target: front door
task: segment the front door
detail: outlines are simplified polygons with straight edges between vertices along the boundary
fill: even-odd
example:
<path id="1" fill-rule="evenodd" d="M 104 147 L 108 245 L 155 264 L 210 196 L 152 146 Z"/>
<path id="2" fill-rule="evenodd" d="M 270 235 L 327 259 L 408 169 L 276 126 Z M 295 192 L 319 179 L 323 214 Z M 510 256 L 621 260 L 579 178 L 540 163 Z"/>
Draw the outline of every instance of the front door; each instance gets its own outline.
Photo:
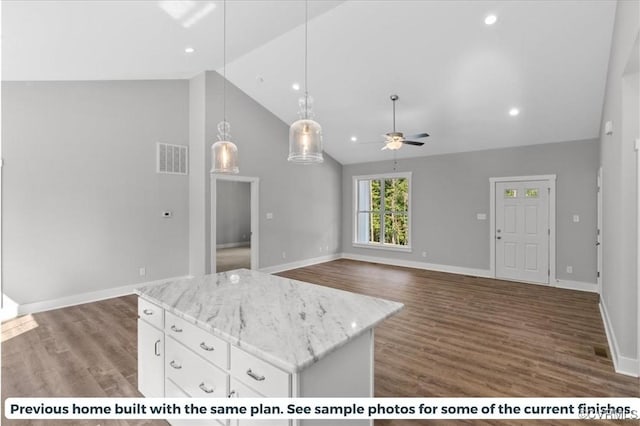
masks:
<path id="1" fill-rule="evenodd" d="M 542 284 L 549 284 L 549 195 L 550 191 L 548 181 L 517 181 L 513 182 L 496 182 L 496 212 L 495 221 L 496 278 L 510 280 L 532 282 Z"/>

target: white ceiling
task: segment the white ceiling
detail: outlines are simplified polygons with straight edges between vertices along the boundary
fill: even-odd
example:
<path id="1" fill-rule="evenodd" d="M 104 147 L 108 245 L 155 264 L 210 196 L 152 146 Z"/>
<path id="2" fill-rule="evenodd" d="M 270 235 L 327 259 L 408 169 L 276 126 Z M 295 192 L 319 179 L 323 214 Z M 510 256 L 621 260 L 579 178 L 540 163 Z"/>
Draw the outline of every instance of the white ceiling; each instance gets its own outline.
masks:
<path id="1" fill-rule="evenodd" d="M 309 92 L 315 99 L 316 120 L 323 126 L 325 151 L 344 164 L 393 158 L 393 153 L 382 150 L 382 134 L 391 130 L 391 93 L 399 94 L 397 128 L 405 133 L 430 132 L 424 147 L 404 147 L 395 153 L 397 158 L 592 138 L 598 136 L 615 9 L 614 1 L 367 1 L 311 1 L 309 32 Z M 2 3 L 2 80 L 81 80 L 189 78 L 206 69 L 220 69 L 222 62 L 222 2 L 159 1 L 19 1 Z M 290 89 L 293 82 L 303 83 L 304 47 L 304 1 L 252 1 L 230 0 L 227 5 L 227 77 L 236 85 L 287 123 L 296 120 L 299 93 Z M 499 20 L 493 27 L 484 25 L 484 16 L 494 12 Z M 209 13 L 189 26 L 189 20 L 210 7 Z M 511 106 L 522 110 L 516 118 L 508 115 Z M 349 137 L 357 135 L 359 142 L 381 142 L 370 144 L 352 143 Z M 242 117 L 230 117 L 235 126 L 242 126 Z M 185 55 L 184 47 L 193 46 L 197 52 Z"/>

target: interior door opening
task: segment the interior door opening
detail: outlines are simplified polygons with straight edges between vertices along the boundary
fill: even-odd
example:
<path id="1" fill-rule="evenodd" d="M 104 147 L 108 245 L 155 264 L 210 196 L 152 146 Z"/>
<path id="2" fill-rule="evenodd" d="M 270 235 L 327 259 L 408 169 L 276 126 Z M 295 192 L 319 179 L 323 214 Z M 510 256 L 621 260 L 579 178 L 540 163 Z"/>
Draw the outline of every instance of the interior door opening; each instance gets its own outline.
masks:
<path id="1" fill-rule="evenodd" d="M 244 268 L 249 269 L 258 269 L 259 265 L 258 258 L 259 249 L 258 244 L 259 239 L 258 226 L 258 178 L 231 176 L 215 176 L 212 183 L 211 260 L 211 269 L 212 273 Z"/>
<path id="2" fill-rule="evenodd" d="M 218 180 L 217 185 L 216 220 L 216 256 L 217 272 L 222 272 L 242 268 L 251 269 L 251 219 L 250 196 L 250 182 Z"/>

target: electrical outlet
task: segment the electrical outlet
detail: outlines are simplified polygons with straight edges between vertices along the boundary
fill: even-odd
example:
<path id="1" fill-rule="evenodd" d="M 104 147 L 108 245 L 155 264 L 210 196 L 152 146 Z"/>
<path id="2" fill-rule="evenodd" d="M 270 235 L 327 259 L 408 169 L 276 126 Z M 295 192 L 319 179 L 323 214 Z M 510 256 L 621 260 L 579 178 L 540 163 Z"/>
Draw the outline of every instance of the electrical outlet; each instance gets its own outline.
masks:
<path id="1" fill-rule="evenodd" d="M 273 214 L 272 212 L 268 212 L 267 214 L 266 212 L 266 219 L 271 220 L 273 219 Z"/>
<path id="2" fill-rule="evenodd" d="M 286 253 L 284 250 L 282 253 L 282 259 L 286 259 Z"/>
<path id="3" fill-rule="evenodd" d="M 573 270 L 572 266 L 567 266 L 566 268 L 566 272 L 570 274 L 574 273 L 573 272 Z"/>
<path id="4" fill-rule="evenodd" d="M 574 214 L 573 217 L 573 222 L 576 223 L 580 222 L 580 216 L 578 214 Z"/>
<path id="5" fill-rule="evenodd" d="M 425 251 L 422 252 L 422 257 L 426 258 L 427 256 L 427 252 Z"/>
<path id="6" fill-rule="evenodd" d="M 140 267 L 139 270 L 139 276 L 145 276 L 146 274 L 146 268 L 144 267 Z"/>

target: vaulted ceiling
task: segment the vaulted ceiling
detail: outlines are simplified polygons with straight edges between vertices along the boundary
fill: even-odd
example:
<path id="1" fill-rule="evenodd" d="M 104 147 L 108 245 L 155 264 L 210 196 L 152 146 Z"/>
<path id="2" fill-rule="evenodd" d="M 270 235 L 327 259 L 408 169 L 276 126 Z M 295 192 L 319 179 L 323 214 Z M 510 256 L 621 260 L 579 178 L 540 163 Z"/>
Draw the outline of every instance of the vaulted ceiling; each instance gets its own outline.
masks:
<path id="1" fill-rule="evenodd" d="M 315 102 L 315 116 L 323 127 L 325 151 L 344 164 L 393 158 L 394 153 L 382 150 L 382 134 L 392 129 L 390 94 L 398 94 L 397 127 L 406 133 L 429 132 L 425 147 L 404 147 L 395 153 L 396 158 L 593 138 L 598 136 L 616 2 L 610 1 L 366 1 L 309 1 L 309 91 Z M 190 78 L 205 70 L 222 69 L 222 1 L 159 0 L 155 1 L 14 1 L 2 3 L 2 80 L 89 80 Z M 231 0 L 227 1 L 227 78 L 287 123 L 297 119 L 297 100 L 305 88 L 293 90 L 292 83 L 304 86 L 304 1 L 253 1 Z M 485 18 L 492 13 L 498 18 L 494 25 L 485 25 Z M 519 115 L 510 116 L 511 108 L 519 109 Z M 241 125 L 242 117 L 234 118 L 234 126 Z"/>

